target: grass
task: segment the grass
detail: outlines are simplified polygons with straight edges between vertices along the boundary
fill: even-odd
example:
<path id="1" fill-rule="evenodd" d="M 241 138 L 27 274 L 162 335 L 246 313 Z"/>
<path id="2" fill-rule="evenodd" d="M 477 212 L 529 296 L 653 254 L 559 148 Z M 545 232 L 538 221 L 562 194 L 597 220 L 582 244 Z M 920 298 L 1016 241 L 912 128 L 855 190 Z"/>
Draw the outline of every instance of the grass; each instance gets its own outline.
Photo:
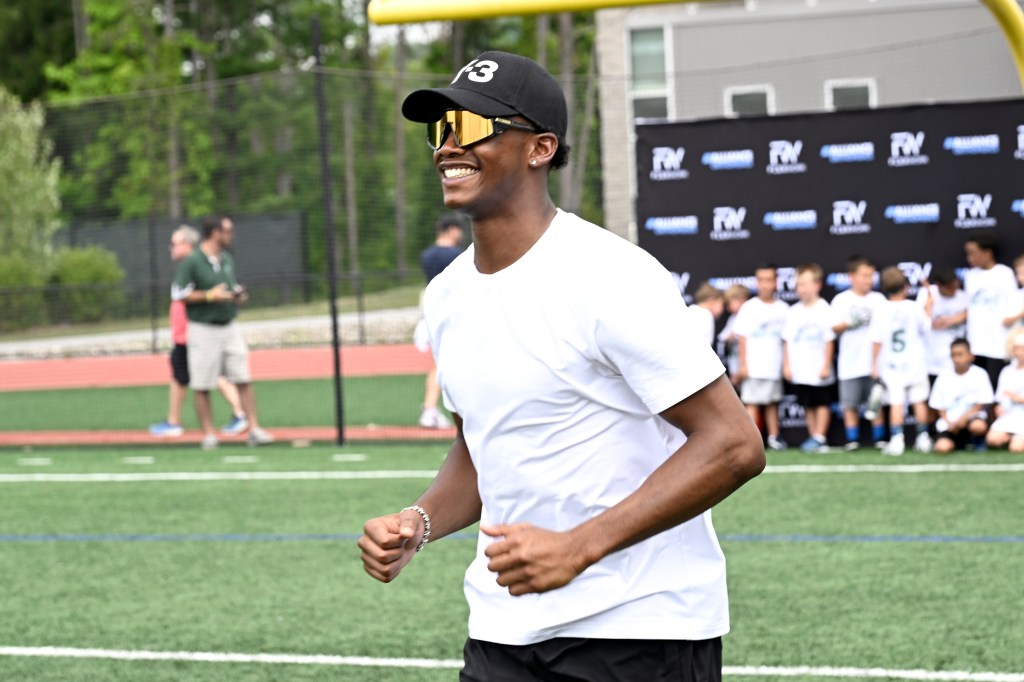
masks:
<path id="1" fill-rule="evenodd" d="M 142 483 L 0 483 L 0 572 L 5 578 L 4 598 L 0 602 L 0 646 L 57 646 L 168 651 L 265 652 L 457 659 L 465 636 L 466 609 L 461 592 L 462 572 L 474 554 L 475 542 L 462 535 L 431 544 L 392 585 L 377 584 L 362 573 L 354 540 L 112 542 L 12 542 L 12 537 L 39 534 L 358 534 L 365 519 L 408 505 L 428 482 L 424 479 L 373 480 L 152 482 Z M 728 559 L 733 632 L 725 639 L 725 665 L 834 666 L 1021 672 L 1019 595 L 1024 593 L 1024 542 L 1020 542 L 1021 473 L 961 473 L 764 474 L 714 510 L 715 523 Z M 22 467 L 18 451 L 0 451 L 0 473 L 256 470 L 434 470 L 443 459 L 444 445 L 377 445 L 261 449 L 259 461 L 239 466 L 194 448 L 52 449 L 32 453 L 53 459 L 52 467 Z M 454 670 L 21 658 L 0 656 L 0 679 L 44 681 L 125 680 L 377 680 L 404 682 L 455 679 Z M 771 455 L 770 465 L 806 463 L 894 463 L 874 452 L 811 456 L 788 451 Z M 955 454 L 943 462 L 1021 462 L 1007 453 Z M 1016 537 L 1016 542 L 924 542 L 921 537 L 957 538 Z M 126 463 L 123 458 L 142 455 L 156 458 L 151 466 Z M 365 454 L 365 461 L 336 462 L 332 454 Z M 934 463 L 937 458 L 914 454 L 897 463 Z M 882 541 L 887 535 L 919 539 L 913 542 Z"/>
<path id="2" fill-rule="evenodd" d="M 168 389 L 162 386 L 24 391 L 0 393 L 0 431 L 103 429 L 144 429 L 148 424 L 164 420 L 167 411 Z M 342 384 L 346 423 L 356 425 L 375 423 L 390 425 L 414 425 L 417 421 L 424 388 L 424 378 L 420 375 L 346 378 Z M 332 379 L 269 381 L 255 383 L 260 419 L 266 426 L 329 426 L 334 424 L 334 397 Z M 214 398 L 214 415 L 217 423 L 227 423 L 231 410 L 219 396 Z M 183 425 L 191 430 L 198 427 L 190 396 L 182 412 Z"/>

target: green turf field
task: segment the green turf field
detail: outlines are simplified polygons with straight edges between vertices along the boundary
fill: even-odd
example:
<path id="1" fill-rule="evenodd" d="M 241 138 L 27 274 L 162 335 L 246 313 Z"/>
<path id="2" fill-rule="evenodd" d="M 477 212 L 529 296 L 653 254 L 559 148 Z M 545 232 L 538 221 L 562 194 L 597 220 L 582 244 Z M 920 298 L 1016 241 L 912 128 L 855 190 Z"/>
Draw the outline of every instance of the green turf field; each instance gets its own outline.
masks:
<path id="1" fill-rule="evenodd" d="M 168 394 L 167 386 L 133 387 L 0 392 L 0 431 L 102 429 L 130 430 L 145 429 L 149 424 L 162 421 L 166 417 Z M 343 383 L 343 398 L 347 423 L 357 425 L 373 423 L 389 425 L 415 425 L 418 418 L 424 390 L 424 377 L 420 375 L 346 378 Z M 334 424 L 333 381 L 328 379 L 311 380 L 265 381 L 255 383 L 260 420 L 265 426 L 329 426 Z M 218 394 L 213 400 L 216 424 L 227 423 L 231 410 Z M 182 411 L 183 424 L 187 430 L 198 428 L 190 394 Z"/>
<path id="2" fill-rule="evenodd" d="M 133 680 L 269 681 L 274 680 L 454 680 L 455 669 L 334 665 L 50 658 L 4 655 L 5 647 L 56 647 L 134 651 L 353 656 L 451 661 L 458 659 L 466 630 L 460 578 L 475 549 L 470 533 L 428 545 L 394 585 L 377 584 L 362 573 L 354 540 L 364 520 L 411 503 L 443 458 L 444 446 L 438 444 L 292 448 L 282 446 L 244 452 L 256 460 L 224 460 L 228 452 L 204 453 L 194 448 L 0 450 L 0 575 L 5 576 L 0 608 L 0 680 L 62 681 Z M 1024 459 L 1000 452 L 942 458 L 914 454 L 895 460 L 868 451 L 830 455 L 770 454 L 768 471 L 715 511 L 715 521 L 728 559 L 733 632 L 725 639 L 725 665 L 745 680 L 782 679 L 755 673 L 754 666 L 996 672 L 1009 681 L 1024 679 L 1024 609 L 1024 534 L 1021 530 Z M 145 474 L 165 477 L 174 472 L 260 472 L 283 479 L 289 472 L 328 472 L 332 479 L 97 482 L 11 482 L 8 475 Z M 1003 464 L 1005 470 L 897 473 L 894 466 Z M 803 464 L 884 466 L 881 472 L 798 473 L 784 467 Z M 341 476 L 394 471 L 394 476 L 366 480 Z M 799 674 L 785 679 L 824 679 Z"/>

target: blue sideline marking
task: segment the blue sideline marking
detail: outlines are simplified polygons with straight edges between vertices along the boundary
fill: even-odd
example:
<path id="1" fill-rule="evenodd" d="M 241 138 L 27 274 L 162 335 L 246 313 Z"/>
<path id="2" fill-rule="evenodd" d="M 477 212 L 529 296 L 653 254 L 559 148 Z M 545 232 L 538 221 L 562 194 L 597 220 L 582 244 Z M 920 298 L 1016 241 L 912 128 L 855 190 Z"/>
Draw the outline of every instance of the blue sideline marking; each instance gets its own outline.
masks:
<path id="1" fill-rule="evenodd" d="M 0 534 L 0 543 L 94 542 L 291 542 L 314 541 L 356 541 L 361 535 L 352 533 L 326 534 L 66 534 L 30 534 L 26 535 Z M 723 542 L 780 542 L 803 543 L 1001 543 L 1024 543 L 1024 536 L 938 536 L 864 535 L 811 535 L 807 534 L 779 535 L 729 534 L 719 536 Z M 445 540 L 476 540 L 478 536 L 474 533 L 458 533 L 448 536 Z"/>

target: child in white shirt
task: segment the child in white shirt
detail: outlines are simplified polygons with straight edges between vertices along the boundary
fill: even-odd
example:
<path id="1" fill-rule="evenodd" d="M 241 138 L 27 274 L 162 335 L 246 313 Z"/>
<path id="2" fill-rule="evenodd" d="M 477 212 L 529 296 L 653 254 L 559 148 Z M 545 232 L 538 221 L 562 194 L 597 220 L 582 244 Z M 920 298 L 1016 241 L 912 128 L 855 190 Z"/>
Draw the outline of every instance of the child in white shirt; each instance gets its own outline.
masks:
<path id="1" fill-rule="evenodd" d="M 804 409 L 809 437 L 801 446 L 801 450 L 809 452 L 828 451 L 827 440 L 835 382 L 833 370 L 834 344 L 835 335 L 832 329 L 829 305 L 819 296 L 823 277 L 822 268 L 815 263 L 797 267 L 796 290 L 800 300 L 789 308 L 782 334 L 784 349 L 783 376 L 792 383 L 798 402 Z"/>
<path id="2" fill-rule="evenodd" d="M 987 442 L 990 447 L 1009 447 L 1010 452 L 1024 453 L 1024 328 L 1019 328 L 1012 331 L 1007 342 L 1008 350 L 1013 358 L 1012 362 L 1001 371 L 995 393 L 995 410 L 996 418 L 989 430 Z"/>
<path id="3" fill-rule="evenodd" d="M 711 346 L 715 346 L 715 329 L 716 323 L 723 313 L 725 305 L 723 292 L 705 281 L 697 290 L 694 296 L 694 305 L 689 307 L 695 320 L 694 324 L 698 332 Z"/>
<path id="4" fill-rule="evenodd" d="M 907 299 L 909 284 L 904 274 L 897 267 L 886 267 L 881 274 L 881 286 L 889 300 L 876 311 L 870 326 L 870 335 L 872 342 L 872 377 L 884 383 L 890 408 L 890 440 L 882 451 L 886 455 L 901 456 L 905 449 L 903 427 L 906 403 L 911 403 L 917 425 L 916 450 L 930 453 L 933 443 L 928 433 L 927 404 L 930 389 L 926 368 L 924 339 L 929 322 L 921 306 Z"/>
<path id="5" fill-rule="evenodd" d="M 783 395 L 782 369 L 783 353 L 781 334 L 788 307 L 786 303 L 776 299 L 777 273 L 774 265 L 764 265 L 756 268 L 757 296 L 744 303 L 737 315 L 733 330 L 739 341 L 739 356 L 740 366 L 738 372 L 741 382 L 740 396 L 755 423 L 759 422 L 763 410 L 768 449 L 781 450 L 787 447 L 780 434 L 778 407 Z"/>
<path id="6" fill-rule="evenodd" d="M 847 267 L 850 278 L 850 288 L 836 295 L 831 302 L 833 330 L 838 338 L 838 359 L 837 366 L 839 398 L 843 410 L 846 441 L 845 449 L 854 450 L 860 447 L 860 410 L 868 400 L 873 382 L 871 375 L 871 340 L 868 335 L 869 327 L 874 311 L 885 302 L 885 296 L 873 290 L 876 268 L 870 260 L 861 256 L 853 256 L 848 259 Z M 878 448 L 884 445 L 884 417 L 880 413 L 872 421 L 872 440 Z"/>
<path id="7" fill-rule="evenodd" d="M 938 432 L 934 448 L 937 453 L 948 453 L 958 449 L 963 450 L 971 442 L 976 451 L 985 449 L 985 435 L 988 429 L 988 416 L 987 409 L 994 399 L 993 391 L 986 372 L 974 364 L 974 357 L 966 338 L 957 338 L 950 344 L 951 367 L 940 372 L 932 388 L 929 404 L 939 415 L 936 425 Z"/>

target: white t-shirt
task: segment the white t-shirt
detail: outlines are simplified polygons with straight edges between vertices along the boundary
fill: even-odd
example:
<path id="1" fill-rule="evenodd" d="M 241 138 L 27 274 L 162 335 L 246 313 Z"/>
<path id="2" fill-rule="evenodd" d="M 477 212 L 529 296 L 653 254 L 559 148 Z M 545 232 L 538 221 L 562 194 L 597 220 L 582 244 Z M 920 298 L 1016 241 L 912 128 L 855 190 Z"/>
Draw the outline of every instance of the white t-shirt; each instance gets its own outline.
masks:
<path id="1" fill-rule="evenodd" d="M 965 338 L 967 324 L 963 324 L 936 330 L 930 323 L 926 335 L 927 361 L 927 370 L 929 375 L 938 375 L 944 371 L 954 369 L 950 354 L 950 345 L 956 338 Z M 931 320 L 956 315 L 968 309 L 968 296 L 963 290 L 959 289 L 950 297 L 943 296 L 939 291 L 937 285 L 930 285 L 927 289 L 923 288 L 919 291 L 917 299 L 922 308 L 927 302 L 929 290 L 933 299 L 931 315 Z"/>
<path id="2" fill-rule="evenodd" d="M 837 367 L 838 380 L 845 380 L 871 376 L 871 340 L 869 334 L 869 327 L 875 310 L 887 300 L 880 292 L 871 291 L 863 297 L 848 289 L 837 294 L 831 302 L 832 324 L 837 325 L 843 321 L 850 326 L 840 334 Z"/>
<path id="3" fill-rule="evenodd" d="M 783 301 L 775 300 L 769 303 L 755 297 L 750 299 L 743 304 L 737 314 L 733 327 L 734 334 L 745 338 L 747 372 L 750 378 L 775 380 L 782 378 L 782 330 L 789 306 Z"/>
<path id="4" fill-rule="evenodd" d="M 1018 369 L 1015 361 L 1002 369 L 998 379 L 995 394 L 995 401 L 1004 407 L 1004 412 L 992 425 L 992 430 L 1004 430 L 1013 433 L 1024 433 L 1024 404 L 1010 400 L 1006 395 L 1007 391 L 1019 394 L 1024 394 L 1024 368 Z"/>
<path id="5" fill-rule="evenodd" d="M 927 381 L 927 375 L 924 340 L 929 321 L 920 305 L 915 301 L 905 299 L 898 301 L 885 301 L 875 310 L 869 329 L 869 335 L 872 343 L 881 343 L 878 363 L 880 378 L 891 391 Z"/>
<path id="6" fill-rule="evenodd" d="M 971 365 L 964 374 L 959 374 L 952 368 L 943 371 L 938 374 L 930 395 L 929 404 L 934 410 L 945 410 L 949 419 L 955 421 L 975 405 L 988 405 L 994 402 L 994 396 L 988 373 L 977 366 Z M 948 422 L 941 418 L 935 423 L 939 432 L 948 430 Z"/>
<path id="7" fill-rule="evenodd" d="M 707 309 L 698 305 L 692 305 L 688 309 L 694 317 L 694 327 L 695 331 L 701 338 L 705 339 L 710 346 L 714 346 L 715 340 L 715 319 L 713 314 Z"/>
<path id="8" fill-rule="evenodd" d="M 724 357 L 727 368 L 730 376 L 735 376 L 739 369 L 738 342 L 735 338 L 729 338 L 733 336 L 733 331 L 736 315 L 734 314 L 728 317 L 723 327 L 718 336 L 718 353 L 720 357 Z"/>
<path id="9" fill-rule="evenodd" d="M 1007 330 L 1003 325 L 1009 297 L 1017 290 L 1017 283 L 1013 272 L 1007 265 L 997 264 L 990 269 L 970 268 L 965 277 L 965 290 L 968 300 L 967 338 L 975 355 L 993 358 L 1005 358 Z"/>
<path id="10" fill-rule="evenodd" d="M 822 380 L 820 373 L 825 363 L 826 346 L 836 338 L 833 331 L 829 305 L 821 298 L 809 306 L 799 301 L 789 308 L 782 334 L 786 347 L 793 384 L 816 386 L 830 385 L 836 381 L 830 369 L 829 377 Z"/>
<path id="11" fill-rule="evenodd" d="M 555 531 L 566 531 L 602 513 L 635 491 L 685 440 L 684 434 L 657 415 L 722 376 L 723 366 L 706 340 L 695 333 L 690 315 L 671 276 L 652 256 L 621 238 L 560 210 L 545 233 L 519 261 L 489 276 L 476 271 L 472 245 L 428 285 L 424 307 L 446 407 L 463 417 L 463 433 L 476 471 L 484 524 L 527 523 Z M 558 637 L 704 639 L 723 635 L 729 628 L 724 558 L 707 513 L 602 559 L 559 590 L 513 598 L 488 569 L 484 550 L 494 540 L 480 533 L 476 557 L 466 572 L 464 587 L 470 610 L 469 637 L 518 646 Z"/>

